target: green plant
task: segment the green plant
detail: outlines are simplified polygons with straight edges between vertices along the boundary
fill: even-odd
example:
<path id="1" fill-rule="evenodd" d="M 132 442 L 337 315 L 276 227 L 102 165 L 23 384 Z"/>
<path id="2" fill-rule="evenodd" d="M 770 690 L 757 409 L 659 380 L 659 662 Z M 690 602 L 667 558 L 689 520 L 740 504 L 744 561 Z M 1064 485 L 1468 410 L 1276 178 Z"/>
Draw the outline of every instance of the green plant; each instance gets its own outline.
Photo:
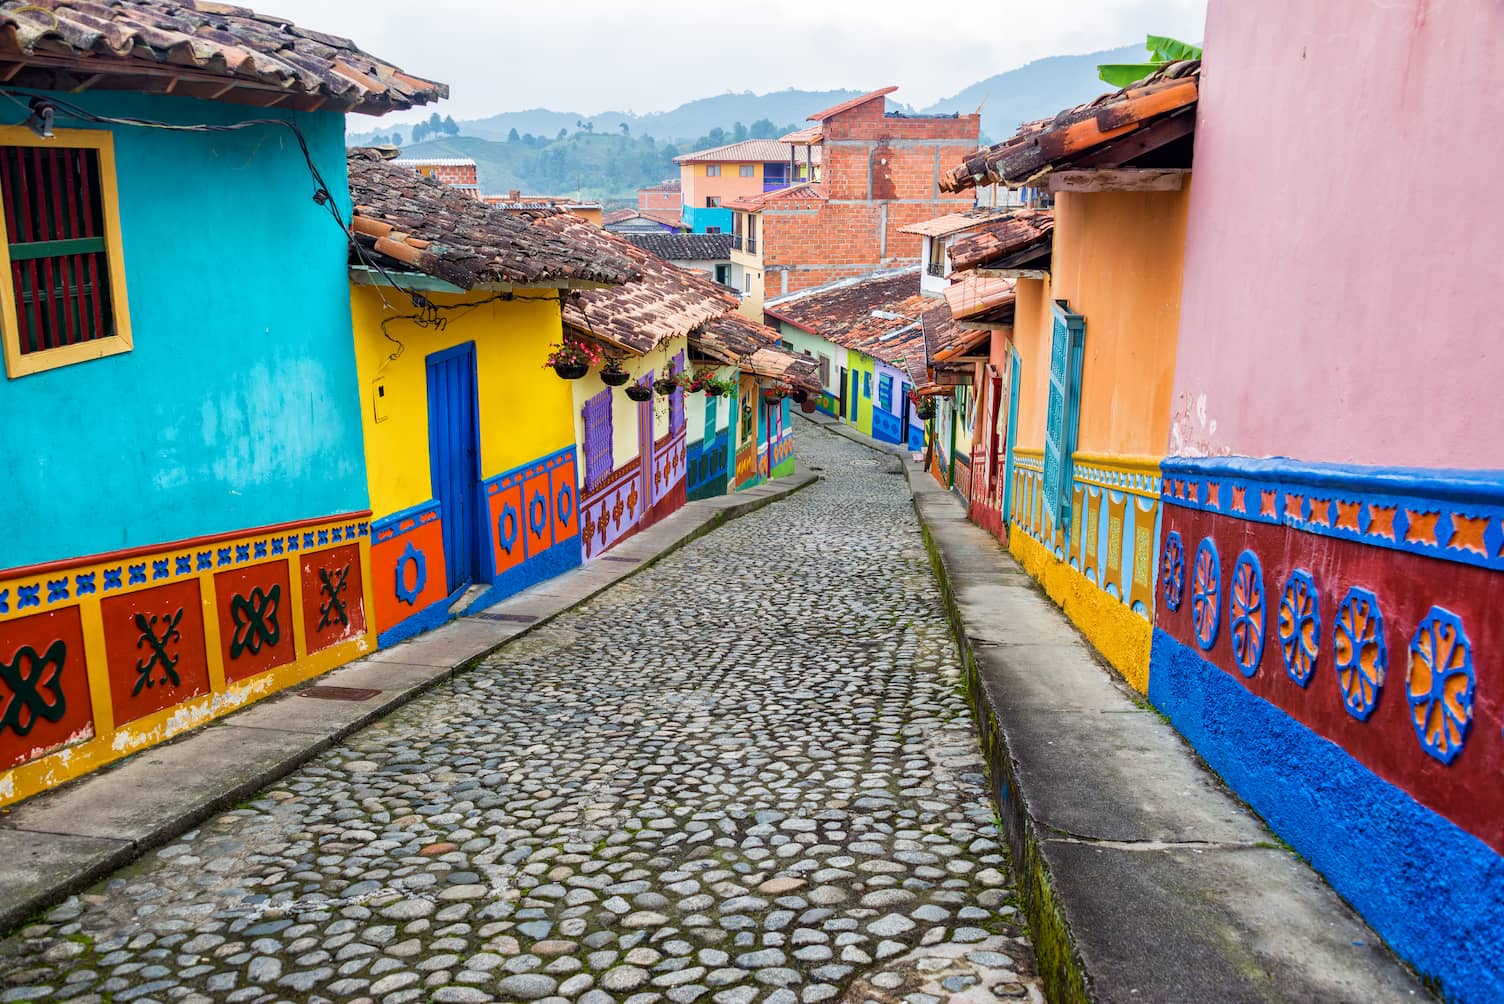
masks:
<path id="1" fill-rule="evenodd" d="M 566 336 L 561 343 L 552 344 L 543 367 L 551 367 L 581 365 L 592 366 L 601 361 L 603 355 L 596 346 L 588 342 Z"/>
<path id="2" fill-rule="evenodd" d="M 1172 63 L 1187 60 L 1198 60 L 1202 58 L 1202 48 L 1172 38 L 1149 35 L 1145 44 L 1151 59 L 1143 63 L 1102 64 L 1097 67 L 1100 79 L 1115 87 L 1127 87 L 1142 80 Z"/>

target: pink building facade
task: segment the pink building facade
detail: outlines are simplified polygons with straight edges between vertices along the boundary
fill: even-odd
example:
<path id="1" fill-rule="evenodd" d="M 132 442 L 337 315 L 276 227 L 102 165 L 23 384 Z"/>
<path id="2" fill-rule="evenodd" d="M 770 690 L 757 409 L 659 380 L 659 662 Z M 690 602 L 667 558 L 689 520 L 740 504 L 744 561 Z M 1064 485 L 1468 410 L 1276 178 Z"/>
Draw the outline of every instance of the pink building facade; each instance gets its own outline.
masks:
<path id="1" fill-rule="evenodd" d="M 1212 0 L 1208 14 L 1168 457 L 1162 466 L 1164 515 L 1149 695 L 1216 771 L 1348 900 L 1403 957 L 1456 1001 L 1504 1001 L 1504 656 L 1504 342 L 1497 333 L 1504 310 L 1504 133 L 1491 125 L 1504 63 L 1504 6 L 1496 2 Z"/>

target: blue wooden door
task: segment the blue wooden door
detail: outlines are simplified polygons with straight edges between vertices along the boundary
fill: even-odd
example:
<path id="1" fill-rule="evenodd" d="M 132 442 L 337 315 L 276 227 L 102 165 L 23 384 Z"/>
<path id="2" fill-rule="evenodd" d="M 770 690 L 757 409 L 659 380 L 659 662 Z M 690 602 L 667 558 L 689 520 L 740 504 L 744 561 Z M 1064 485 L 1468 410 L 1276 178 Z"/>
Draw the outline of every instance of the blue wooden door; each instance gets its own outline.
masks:
<path id="1" fill-rule="evenodd" d="M 468 343 L 427 356 L 427 376 L 431 475 L 434 495 L 440 504 L 448 592 L 452 592 L 480 578 L 481 520 L 479 434 L 474 343 Z"/>

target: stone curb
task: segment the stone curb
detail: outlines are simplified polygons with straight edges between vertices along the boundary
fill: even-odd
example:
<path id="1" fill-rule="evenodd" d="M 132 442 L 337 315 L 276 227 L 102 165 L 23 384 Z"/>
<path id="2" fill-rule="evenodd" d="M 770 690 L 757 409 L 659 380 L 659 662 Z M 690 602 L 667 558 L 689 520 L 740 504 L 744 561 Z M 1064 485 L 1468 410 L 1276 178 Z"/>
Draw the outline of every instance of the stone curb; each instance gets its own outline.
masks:
<path id="1" fill-rule="evenodd" d="M 223 809 L 245 799 L 351 735 L 455 675 L 468 670 L 507 643 L 543 625 L 729 521 L 783 499 L 818 481 L 818 476 L 798 468 L 793 476 L 730 495 L 691 502 L 659 523 L 634 535 L 597 561 L 536 585 L 475 615 L 462 618 L 297 685 L 232 714 L 0 812 L 0 931 L 9 931 L 51 905 L 88 886 Z M 302 695 L 309 687 L 338 687 L 377 691 L 362 701 L 315 700 Z"/>
<path id="2" fill-rule="evenodd" d="M 995 538 L 967 519 L 963 503 L 905 455 L 903 467 L 964 666 L 967 691 L 1023 907 L 1033 932 L 1041 979 L 1052 1002 L 1367 1002 L 1435 999 L 1372 931 L 1307 864 L 1281 845 L 1254 814 L 1231 794 L 1170 726 L 1100 662 L 1083 638 Z M 849 428 L 817 423 L 830 431 L 887 454 L 895 451 Z"/>

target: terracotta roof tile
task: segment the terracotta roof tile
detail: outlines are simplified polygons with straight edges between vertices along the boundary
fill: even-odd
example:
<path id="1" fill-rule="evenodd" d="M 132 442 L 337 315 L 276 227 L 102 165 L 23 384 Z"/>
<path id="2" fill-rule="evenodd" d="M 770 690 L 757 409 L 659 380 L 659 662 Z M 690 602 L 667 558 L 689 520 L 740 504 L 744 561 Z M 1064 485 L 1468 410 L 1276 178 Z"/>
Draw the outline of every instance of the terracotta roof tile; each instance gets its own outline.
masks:
<path id="1" fill-rule="evenodd" d="M 565 325 L 580 334 L 592 337 L 634 354 L 644 355 L 668 338 L 684 335 L 707 321 L 735 308 L 736 297 L 700 272 L 683 269 L 633 245 L 622 237 L 564 213 L 542 219 L 539 224 L 566 234 L 579 234 L 582 228 L 629 260 L 642 277 L 641 282 L 609 289 L 574 291 L 565 301 L 563 315 Z"/>
<path id="2" fill-rule="evenodd" d="M 900 228 L 900 232 L 932 237 L 941 237 L 978 228 L 1009 214 L 1009 210 L 986 207 L 981 207 L 963 212 L 950 214 Z"/>
<path id="3" fill-rule="evenodd" d="M 826 201 L 827 195 L 823 186 L 817 183 L 801 182 L 785 188 L 759 194 L 731 199 L 724 203 L 725 207 L 751 212 L 758 212 L 765 208 L 769 203 L 785 201 Z"/>
<path id="4" fill-rule="evenodd" d="M 780 142 L 801 146 L 819 144 L 823 138 L 823 129 L 821 125 L 814 125 L 787 134 L 779 138 Z"/>
<path id="5" fill-rule="evenodd" d="M 613 246 L 588 238 L 597 228 L 578 220 L 587 231 L 564 231 L 543 225 L 547 215 L 531 216 L 499 210 L 407 168 L 382 159 L 375 150 L 352 150 L 347 157 L 350 190 L 355 209 L 352 224 L 361 245 L 399 265 L 430 274 L 467 290 L 483 284 L 524 284 L 573 280 L 606 283 L 625 283 L 639 277 L 637 265 Z M 352 248 L 352 265 L 362 261 Z"/>
<path id="6" fill-rule="evenodd" d="M 789 162 L 796 152 L 789 143 L 771 139 L 752 139 L 681 155 L 674 158 L 675 163 L 766 162 Z M 819 157 L 817 152 L 813 159 L 818 163 Z"/>
<path id="7" fill-rule="evenodd" d="M 1003 217 L 975 233 L 963 236 L 947 249 L 953 271 L 964 271 L 992 264 L 1003 259 L 1031 251 L 1030 257 L 1048 257 L 1051 252 L 1054 222 L 1052 210 L 1018 209 L 1009 212 Z"/>
<path id="8" fill-rule="evenodd" d="M 1015 300 L 1015 280 L 1004 278 L 987 278 L 976 276 L 965 276 L 945 288 L 945 299 L 955 320 L 998 320 L 1000 324 L 1011 324 L 1011 310 Z"/>
<path id="9" fill-rule="evenodd" d="M 143 89 L 148 79 L 186 82 L 175 93 L 265 106 L 275 102 L 281 107 L 307 110 L 321 106 L 374 115 L 431 102 L 448 96 L 448 86 L 414 77 L 363 51 L 347 38 L 302 28 L 285 19 L 210 0 L 50 0 L 46 3 L 4 0 L 0 4 L 0 61 L 20 62 L 19 72 L 5 78 L 11 85 L 70 90 L 88 76 L 104 75 L 88 85 L 97 89 Z M 225 92 L 226 79 L 235 83 Z"/>
<path id="10" fill-rule="evenodd" d="M 818 365 L 815 361 L 781 348 L 778 332 L 734 312 L 730 312 L 713 319 L 690 333 L 690 343 L 707 355 L 761 377 L 780 380 L 814 389 L 819 388 Z"/>
<path id="11" fill-rule="evenodd" d="M 1065 168 L 1078 159 L 1172 115 L 1193 115 L 1199 92 L 1200 60 L 1175 63 L 1127 88 L 1101 96 L 1090 103 L 1061 112 L 1053 118 L 1025 124 L 1014 137 L 981 151 L 940 175 L 940 188 L 948 192 L 960 191 L 979 184 L 998 183 L 1014 186 L 1025 185 L 1050 171 Z"/>

